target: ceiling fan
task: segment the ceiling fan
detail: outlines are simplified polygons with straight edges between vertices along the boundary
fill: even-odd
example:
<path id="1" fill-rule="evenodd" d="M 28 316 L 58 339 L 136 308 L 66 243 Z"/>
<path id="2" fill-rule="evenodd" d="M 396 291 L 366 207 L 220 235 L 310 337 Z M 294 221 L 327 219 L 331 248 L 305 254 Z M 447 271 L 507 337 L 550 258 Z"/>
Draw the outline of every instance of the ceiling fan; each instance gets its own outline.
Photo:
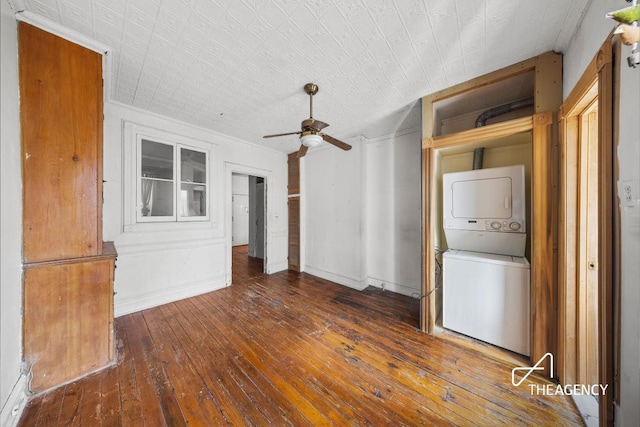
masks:
<path id="1" fill-rule="evenodd" d="M 310 117 L 301 122 L 301 130 L 296 132 L 292 132 L 268 135 L 263 136 L 263 138 L 269 138 L 295 134 L 300 135 L 301 146 L 297 154 L 298 157 L 303 157 L 309 148 L 319 145 L 323 140 L 335 146 L 344 150 L 350 150 L 352 146 L 320 131 L 330 125 L 326 123 L 313 118 L 313 97 L 318 91 L 318 86 L 312 83 L 309 83 L 304 86 L 304 91 L 310 96 Z"/>

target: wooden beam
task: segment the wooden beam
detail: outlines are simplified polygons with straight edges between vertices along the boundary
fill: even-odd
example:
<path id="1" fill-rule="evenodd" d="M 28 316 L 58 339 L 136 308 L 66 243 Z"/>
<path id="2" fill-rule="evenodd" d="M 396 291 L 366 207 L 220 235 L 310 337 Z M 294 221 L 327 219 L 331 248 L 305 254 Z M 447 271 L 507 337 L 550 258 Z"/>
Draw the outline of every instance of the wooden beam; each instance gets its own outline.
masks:
<path id="1" fill-rule="evenodd" d="M 537 361 L 547 352 L 556 353 L 556 304 L 555 268 L 556 256 L 554 249 L 555 245 L 555 235 L 554 212 L 556 204 L 552 196 L 554 192 L 553 188 L 555 171 L 551 146 L 553 139 L 553 115 L 549 113 L 535 114 L 533 121 L 532 166 L 532 218 L 531 279 L 531 361 Z M 549 359 L 545 359 L 545 375 L 550 376 L 554 374 L 550 372 Z"/>
<path id="2" fill-rule="evenodd" d="M 470 143 L 477 143 L 489 140 L 493 140 L 508 136 L 531 131 L 533 127 L 533 116 L 529 116 L 521 118 L 507 121 L 446 135 L 423 139 L 423 148 L 429 147 L 436 149 Z"/>

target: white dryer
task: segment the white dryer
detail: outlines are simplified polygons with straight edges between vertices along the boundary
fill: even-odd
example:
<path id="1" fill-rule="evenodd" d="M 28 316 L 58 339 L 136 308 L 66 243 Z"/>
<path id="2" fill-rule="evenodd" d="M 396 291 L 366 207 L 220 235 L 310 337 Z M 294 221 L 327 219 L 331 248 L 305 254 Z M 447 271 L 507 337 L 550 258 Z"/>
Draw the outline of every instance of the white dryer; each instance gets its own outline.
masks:
<path id="1" fill-rule="evenodd" d="M 525 171 L 523 165 L 510 166 L 466 171 L 443 174 L 443 224 L 448 248 L 453 249 L 518 256 L 524 256 L 526 241 L 526 214 Z"/>
<path id="2" fill-rule="evenodd" d="M 526 258 L 521 257 L 454 250 L 449 250 L 443 254 L 443 297 L 442 318 L 444 327 L 515 352 L 526 356 L 530 356 L 529 339 L 530 311 L 529 307 L 530 295 L 530 266 Z"/>

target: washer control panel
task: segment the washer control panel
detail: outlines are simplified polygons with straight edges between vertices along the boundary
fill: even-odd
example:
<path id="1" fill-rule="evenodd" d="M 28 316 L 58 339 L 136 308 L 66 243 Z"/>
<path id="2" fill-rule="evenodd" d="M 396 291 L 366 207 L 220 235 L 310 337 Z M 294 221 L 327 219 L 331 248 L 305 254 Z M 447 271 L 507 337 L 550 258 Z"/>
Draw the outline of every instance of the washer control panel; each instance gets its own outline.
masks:
<path id="1" fill-rule="evenodd" d="M 522 225 L 519 221 L 491 220 L 485 220 L 485 229 L 489 231 L 515 232 L 521 231 Z"/>

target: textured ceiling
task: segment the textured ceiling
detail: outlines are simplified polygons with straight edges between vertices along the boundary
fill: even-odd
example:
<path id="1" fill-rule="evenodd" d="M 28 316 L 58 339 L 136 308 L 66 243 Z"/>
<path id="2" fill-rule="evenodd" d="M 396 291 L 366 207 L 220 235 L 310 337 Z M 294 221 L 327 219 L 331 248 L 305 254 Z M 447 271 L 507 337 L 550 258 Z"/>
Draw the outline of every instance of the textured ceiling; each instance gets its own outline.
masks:
<path id="1" fill-rule="evenodd" d="M 314 82 L 321 88 L 314 98 L 314 117 L 332 125 L 324 131 L 343 140 L 359 134 L 371 138 L 419 126 L 419 98 L 423 96 L 550 50 L 564 51 L 589 0 L 312 0 L 11 0 L 13 6 L 39 15 L 112 47 L 110 99 L 171 117 L 245 140 L 287 152 L 295 151 L 299 145 L 295 136 L 263 140 L 261 135 L 299 130 L 300 121 L 308 117 L 308 97 L 302 90 L 305 83 Z"/>

